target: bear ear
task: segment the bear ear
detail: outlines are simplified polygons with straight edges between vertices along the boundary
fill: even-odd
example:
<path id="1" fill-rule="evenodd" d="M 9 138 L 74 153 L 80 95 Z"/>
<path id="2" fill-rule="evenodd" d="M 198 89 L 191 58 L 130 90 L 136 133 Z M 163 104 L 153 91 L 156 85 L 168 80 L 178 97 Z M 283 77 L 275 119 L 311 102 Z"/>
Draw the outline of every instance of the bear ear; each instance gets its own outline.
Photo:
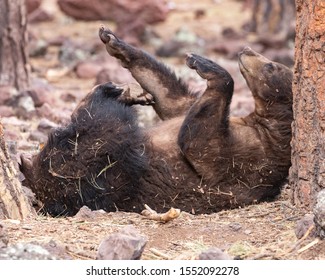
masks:
<path id="1" fill-rule="evenodd" d="M 29 175 L 29 173 L 31 173 L 33 167 L 32 163 L 31 156 L 26 154 L 21 154 L 20 157 L 21 163 L 17 163 L 19 164 L 19 170 L 23 173 L 25 177 Z"/>

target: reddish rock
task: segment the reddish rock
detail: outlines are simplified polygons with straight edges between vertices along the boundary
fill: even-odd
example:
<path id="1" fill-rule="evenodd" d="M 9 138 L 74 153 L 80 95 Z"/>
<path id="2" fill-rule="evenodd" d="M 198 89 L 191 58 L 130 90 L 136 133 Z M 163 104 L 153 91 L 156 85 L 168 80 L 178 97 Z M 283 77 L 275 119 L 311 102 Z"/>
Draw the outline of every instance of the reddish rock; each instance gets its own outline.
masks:
<path id="1" fill-rule="evenodd" d="M 38 143 L 46 143 L 47 139 L 48 138 L 46 134 L 44 134 L 44 133 L 37 130 L 31 132 L 28 138 L 28 140 L 40 142 Z"/>
<path id="2" fill-rule="evenodd" d="M 9 106 L 3 105 L 1 106 L 0 104 L 0 116 L 3 117 L 11 117 L 15 115 L 15 112 L 13 108 Z"/>
<path id="3" fill-rule="evenodd" d="M 75 95 L 75 94 L 67 92 L 68 93 L 65 93 L 61 94 L 60 99 L 65 102 L 69 103 L 73 103 L 77 101 L 77 99 Z"/>
<path id="4" fill-rule="evenodd" d="M 49 93 L 46 89 L 40 88 L 35 88 L 35 89 L 27 91 L 25 92 L 32 98 L 35 107 L 41 107 L 44 103 L 49 101 L 48 98 Z"/>
<path id="5" fill-rule="evenodd" d="M 95 84 L 99 84 L 108 82 L 109 81 L 120 84 L 127 83 L 127 84 L 132 83 L 137 83 L 133 78 L 130 72 L 126 69 L 121 67 L 116 60 L 111 58 L 112 57 L 108 57 L 108 59 L 106 59 L 102 69 L 97 75 Z"/>
<path id="6" fill-rule="evenodd" d="M 41 107 L 36 108 L 36 112 L 38 117 L 41 118 L 45 118 L 54 122 L 57 123 L 61 124 L 66 123 L 70 120 L 70 116 L 71 112 L 69 110 L 68 112 L 64 110 L 55 110 L 55 108 L 49 104 L 48 103 L 44 103 Z"/>
<path id="7" fill-rule="evenodd" d="M 54 16 L 41 8 L 40 9 L 36 9 L 35 11 L 28 15 L 28 22 L 31 23 L 36 23 L 48 21 L 52 21 L 54 18 Z"/>
<path id="8" fill-rule="evenodd" d="M 78 77 L 84 79 L 88 79 L 95 78 L 100 71 L 101 71 L 103 67 L 97 63 L 95 62 L 89 62 L 85 61 L 87 62 L 82 62 L 76 65 L 76 73 Z"/>
<path id="9" fill-rule="evenodd" d="M 133 260 L 140 259 L 142 253 L 147 242 L 147 238 L 141 236 L 133 226 L 127 226 L 119 232 L 113 234 L 108 237 L 102 241 L 99 247 L 96 259 L 103 260 Z"/>
<path id="10" fill-rule="evenodd" d="M 0 86 L 0 105 L 8 104 L 9 103 L 15 99 L 19 94 L 19 93 L 14 87 L 6 86 Z"/>
<path id="11" fill-rule="evenodd" d="M 26 0 L 25 3 L 26 3 L 27 13 L 29 14 L 33 12 L 39 8 L 42 2 L 42 0 Z"/>
<path id="12" fill-rule="evenodd" d="M 125 38 L 125 36 L 134 36 L 138 38 L 143 35 L 144 31 L 146 25 L 164 21 L 166 18 L 169 10 L 166 2 L 162 0 L 143 0 L 139 1 L 125 0 L 96 0 L 92 1 L 82 0 L 58 0 L 58 3 L 61 10 L 68 15 L 76 19 L 83 20 L 113 20 L 117 25 L 117 34 Z"/>

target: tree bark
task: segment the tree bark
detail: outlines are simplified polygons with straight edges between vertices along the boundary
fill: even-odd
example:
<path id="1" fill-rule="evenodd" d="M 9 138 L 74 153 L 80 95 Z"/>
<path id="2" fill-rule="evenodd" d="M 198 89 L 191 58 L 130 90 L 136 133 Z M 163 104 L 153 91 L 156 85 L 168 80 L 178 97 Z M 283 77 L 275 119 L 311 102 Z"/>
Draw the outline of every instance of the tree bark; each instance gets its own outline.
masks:
<path id="1" fill-rule="evenodd" d="M 0 86 L 8 86 L 15 87 L 18 91 L 25 90 L 29 84 L 29 69 L 28 64 L 27 41 L 27 22 L 25 2 L 24 0 L 1 0 L 0 3 Z"/>
<path id="2" fill-rule="evenodd" d="M 296 28 L 295 65 L 294 70 L 293 93 L 294 97 L 293 104 L 294 117 L 293 128 L 292 151 L 292 166 L 290 170 L 290 183 L 293 188 L 293 200 L 296 205 L 311 210 L 315 203 L 317 193 L 321 190 L 325 188 L 325 4 L 324 0 L 312 0 L 308 1 L 296 0 L 297 18 Z"/>
<path id="3" fill-rule="evenodd" d="M 4 219 L 8 218 L 13 219 L 22 219 L 28 217 L 32 212 L 31 207 L 22 191 L 21 185 L 17 177 L 17 173 L 7 151 L 3 135 L 3 128 L 0 122 L 0 219 Z"/>

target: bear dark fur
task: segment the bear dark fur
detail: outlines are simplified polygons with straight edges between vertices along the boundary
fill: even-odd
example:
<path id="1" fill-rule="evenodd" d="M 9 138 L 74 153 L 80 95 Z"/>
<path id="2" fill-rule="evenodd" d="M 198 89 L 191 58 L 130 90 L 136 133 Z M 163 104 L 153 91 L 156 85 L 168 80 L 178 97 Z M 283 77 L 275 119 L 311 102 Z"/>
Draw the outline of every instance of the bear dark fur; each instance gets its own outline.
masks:
<path id="1" fill-rule="evenodd" d="M 141 212 L 145 203 L 157 211 L 163 211 L 170 207 L 175 207 L 194 213 L 209 213 L 262 201 L 278 194 L 290 168 L 290 150 L 292 111 L 292 71 L 284 66 L 269 60 L 246 47 L 239 55 L 239 67 L 255 99 L 255 111 L 244 118 L 230 118 L 229 111 L 234 83 L 229 73 L 214 62 L 194 54 L 187 55 L 186 63 L 208 82 L 205 93 L 190 93 L 186 86 L 172 71 L 148 54 L 127 44 L 119 39 L 110 31 L 102 28 L 99 37 L 105 43 L 108 53 L 116 57 L 132 74 L 145 91 L 137 97 L 126 88 L 121 88 L 111 83 L 97 86 L 89 93 L 72 114 L 71 123 L 51 133 L 48 142 L 43 149 L 31 162 L 22 156 L 21 170 L 26 178 L 26 183 L 44 204 L 43 211 L 53 215 L 74 215 L 84 204 L 93 209 L 129 211 Z M 137 126 L 137 116 L 131 104 L 151 104 L 163 121 L 152 128 L 142 129 Z"/>

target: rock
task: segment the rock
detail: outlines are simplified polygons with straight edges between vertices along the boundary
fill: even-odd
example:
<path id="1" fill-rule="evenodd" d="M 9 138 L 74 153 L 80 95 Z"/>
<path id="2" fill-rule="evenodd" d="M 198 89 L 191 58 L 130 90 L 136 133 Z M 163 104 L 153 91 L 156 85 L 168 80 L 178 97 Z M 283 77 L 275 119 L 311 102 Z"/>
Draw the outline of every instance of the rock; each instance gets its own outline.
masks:
<path id="1" fill-rule="evenodd" d="M 29 112 L 35 111 L 35 107 L 32 97 L 27 95 L 23 95 L 19 98 L 18 105 L 18 106 L 24 110 L 24 111 Z"/>
<path id="2" fill-rule="evenodd" d="M 75 103 L 77 100 L 76 96 L 75 95 L 75 94 L 67 92 L 68 93 L 65 93 L 61 94 L 60 99 L 65 102 L 70 103 Z"/>
<path id="3" fill-rule="evenodd" d="M 25 3 L 26 3 L 27 13 L 29 14 L 33 12 L 39 8 L 42 2 L 42 0 L 26 0 Z"/>
<path id="4" fill-rule="evenodd" d="M 84 79 L 88 79 L 95 78 L 100 71 L 102 70 L 103 66 L 99 65 L 95 62 L 81 62 L 77 64 L 76 69 L 76 73 L 78 77 Z"/>
<path id="5" fill-rule="evenodd" d="M 73 68 L 81 61 L 83 61 L 90 57 L 92 52 L 93 52 L 95 47 L 93 44 L 89 43 L 90 44 L 84 43 L 80 43 L 76 41 L 71 41 L 70 39 L 66 39 L 61 46 L 59 52 L 59 60 L 60 62 L 64 67 Z"/>
<path id="6" fill-rule="evenodd" d="M 37 129 L 42 132 L 47 134 L 53 129 L 58 127 L 59 126 L 55 123 L 45 118 L 42 118 L 39 123 Z"/>
<path id="7" fill-rule="evenodd" d="M 50 254 L 47 250 L 40 246 L 29 243 L 27 244 L 20 243 L 18 244 L 12 245 L 2 249 L 0 249 L 0 260 L 53 260 L 57 259 L 56 257 Z"/>
<path id="8" fill-rule="evenodd" d="M 14 87 L 6 86 L 0 86 L 0 105 L 6 105 L 8 104 L 16 98 L 19 94 L 19 93 Z"/>
<path id="9" fill-rule="evenodd" d="M 133 226 L 126 226 L 120 231 L 116 233 L 112 234 L 102 241 L 99 246 L 97 255 L 96 259 L 101 260 L 135 260 L 140 259 L 145 246 L 147 242 L 147 238 L 140 235 L 137 231 Z"/>
<path id="10" fill-rule="evenodd" d="M 232 259 L 228 254 L 224 252 L 221 249 L 213 247 L 202 252 L 198 257 L 199 260 L 230 260 Z"/>
<path id="11" fill-rule="evenodd" d="M 48 102 L 48 97 L 49 93 L 47 89 L 40 87 L 38 87 L 31 90 L 26 91 L 27 95 L 31 97 L 33 101 L 34 105 L 34 107 L 40 107 L 46 102 Z"/>
<path id="12" fill-rule="evenodd" d="M 10 117 L 15 116 L 15 111 L 12 107 L 4 105 L 0 105 L 0 116 L 3 117 Z"/>
<path id="13" fill-rule="evenodd" d="M 64 245 L 57 242 L 53 240 L 48 241 L 50 242 L 40 245 L 45 249 L 53 256 L 58 259 L 65 259 L 72 260 L 72 257 L 68 254 L 66 249 Z"/>
<path id="14" fill-rule="evenodd" d="M 47 52 L 48 45 L 46 41 L 41 39 L 39 39 L 34 36 L 30 35 L 29 38 L 28 44 L 28 48 L 29 56 L 32 57 L 39 57 L 44 56 Z"/>
<path id="15" fill-rule="evenodd" d="M 190 49 L 195 50 L 196 53 L 200 53 L 200 50 L 204 49 L 205 41 L 197 36 L 196 34 L 183 27 L 179 29 L 171 40 L 167 42 L 163 43 L 161 47 L 157 49 L 156 54 L 157 55 L 163 57 L 167 57 L 182 56 Z"/>
<path id="16" fill-rule="evenodd" d="M 89 219 L 94 219 L 106 213 L 104 210 L 92 210 L 88 207 L 86 206 L 82 206 L 84 207 L 81 207 L 77 214 L 76 213 L 75 218 L 82 220 Z"/>
<path id="17" fill-rule="evenodd" d="M 239 223 L 233 222 L 234 223 L 230 223 L 229 226 L 233 231 L 239 231 L 242 227 L 243 226 Z"/>
<path id="18" fill-rule="evenodd" d="M 325 188 L 318 193 L 316 201 L 316 205 L 314 207 L 313 211 L 315 218 L 314 216 L 314 220 L 316 227 L 316 231 L 317 235 L 323 239 L 325 238 Z"/>
<path id="19" fill-rule="evenodd" d="M 133 83 L 135 82 L 130 72 L 123 68 L 117 67 L 115 69 L 115 66 L 111 64 L 108 64 L 97 74 L 95 84 L 100 84 L 105 83 L 109 81 L 113 81 L 115 83 L 120 84 L 129 83 Z"/>
<path id="20" fill-rule="evenodd" d="M 139 1 L 125 0 L 92 0 L 94 1 L 81 0 L 77 1 L 73 0 L 58 0 L 58 3 L 61 10 L 68 15 L 76 19 L 83 20 L 110 20 L 115 22 L 117 26 L 117 35 L 125 39 L 128 36 L 139 38 L 143 35 L 145 28 L 148 24 L 152 24 L 166 20 L 169 10 L 167 3 L 165 1 L 157 0 L 143 0 Z"/>
<path id="21" fill-rule="evenodd" d="M 39 117 L 47 118 L 51 119 L 52 113 L 53 115 L 52 108 L 48 103 L 44 103 L 42 106 L 36 109 L 37 113 Z"/>
<path id="22" fill-rule="evenodd" d="M 295 234 L 298 239 L 302 238 L 310 227 L 314 224 L 314 215 L 312 214 L 306 214 L 303 218 L 296 222 Z M 314 229 L 310 234 L 310 236 L 315 236 L 316 232 Z"/>
<path id="23" fill-rule="evenodd" d="M 1 223 L 0 225 L 0 249 L 4 248 L 8 245 L 9 239 L 5 229 L 3 225 Z"/>
<path id="24" fill-rule="evenodd" d="M 54 18 L 54 16 L 45 10 L 41 8 L 38 9 L 28 15 L 28 23 L 36 23 L 48 21 L 52 21 Z"/>
<path id="25" fill-rule="evenodd" d="M 48 139 L 47 135 L 40 131 L 36 130 L 31 132 L 28 138 L 28 140 L 40 142 L 38 143 L 46 143 L 47 139 Z"/>

